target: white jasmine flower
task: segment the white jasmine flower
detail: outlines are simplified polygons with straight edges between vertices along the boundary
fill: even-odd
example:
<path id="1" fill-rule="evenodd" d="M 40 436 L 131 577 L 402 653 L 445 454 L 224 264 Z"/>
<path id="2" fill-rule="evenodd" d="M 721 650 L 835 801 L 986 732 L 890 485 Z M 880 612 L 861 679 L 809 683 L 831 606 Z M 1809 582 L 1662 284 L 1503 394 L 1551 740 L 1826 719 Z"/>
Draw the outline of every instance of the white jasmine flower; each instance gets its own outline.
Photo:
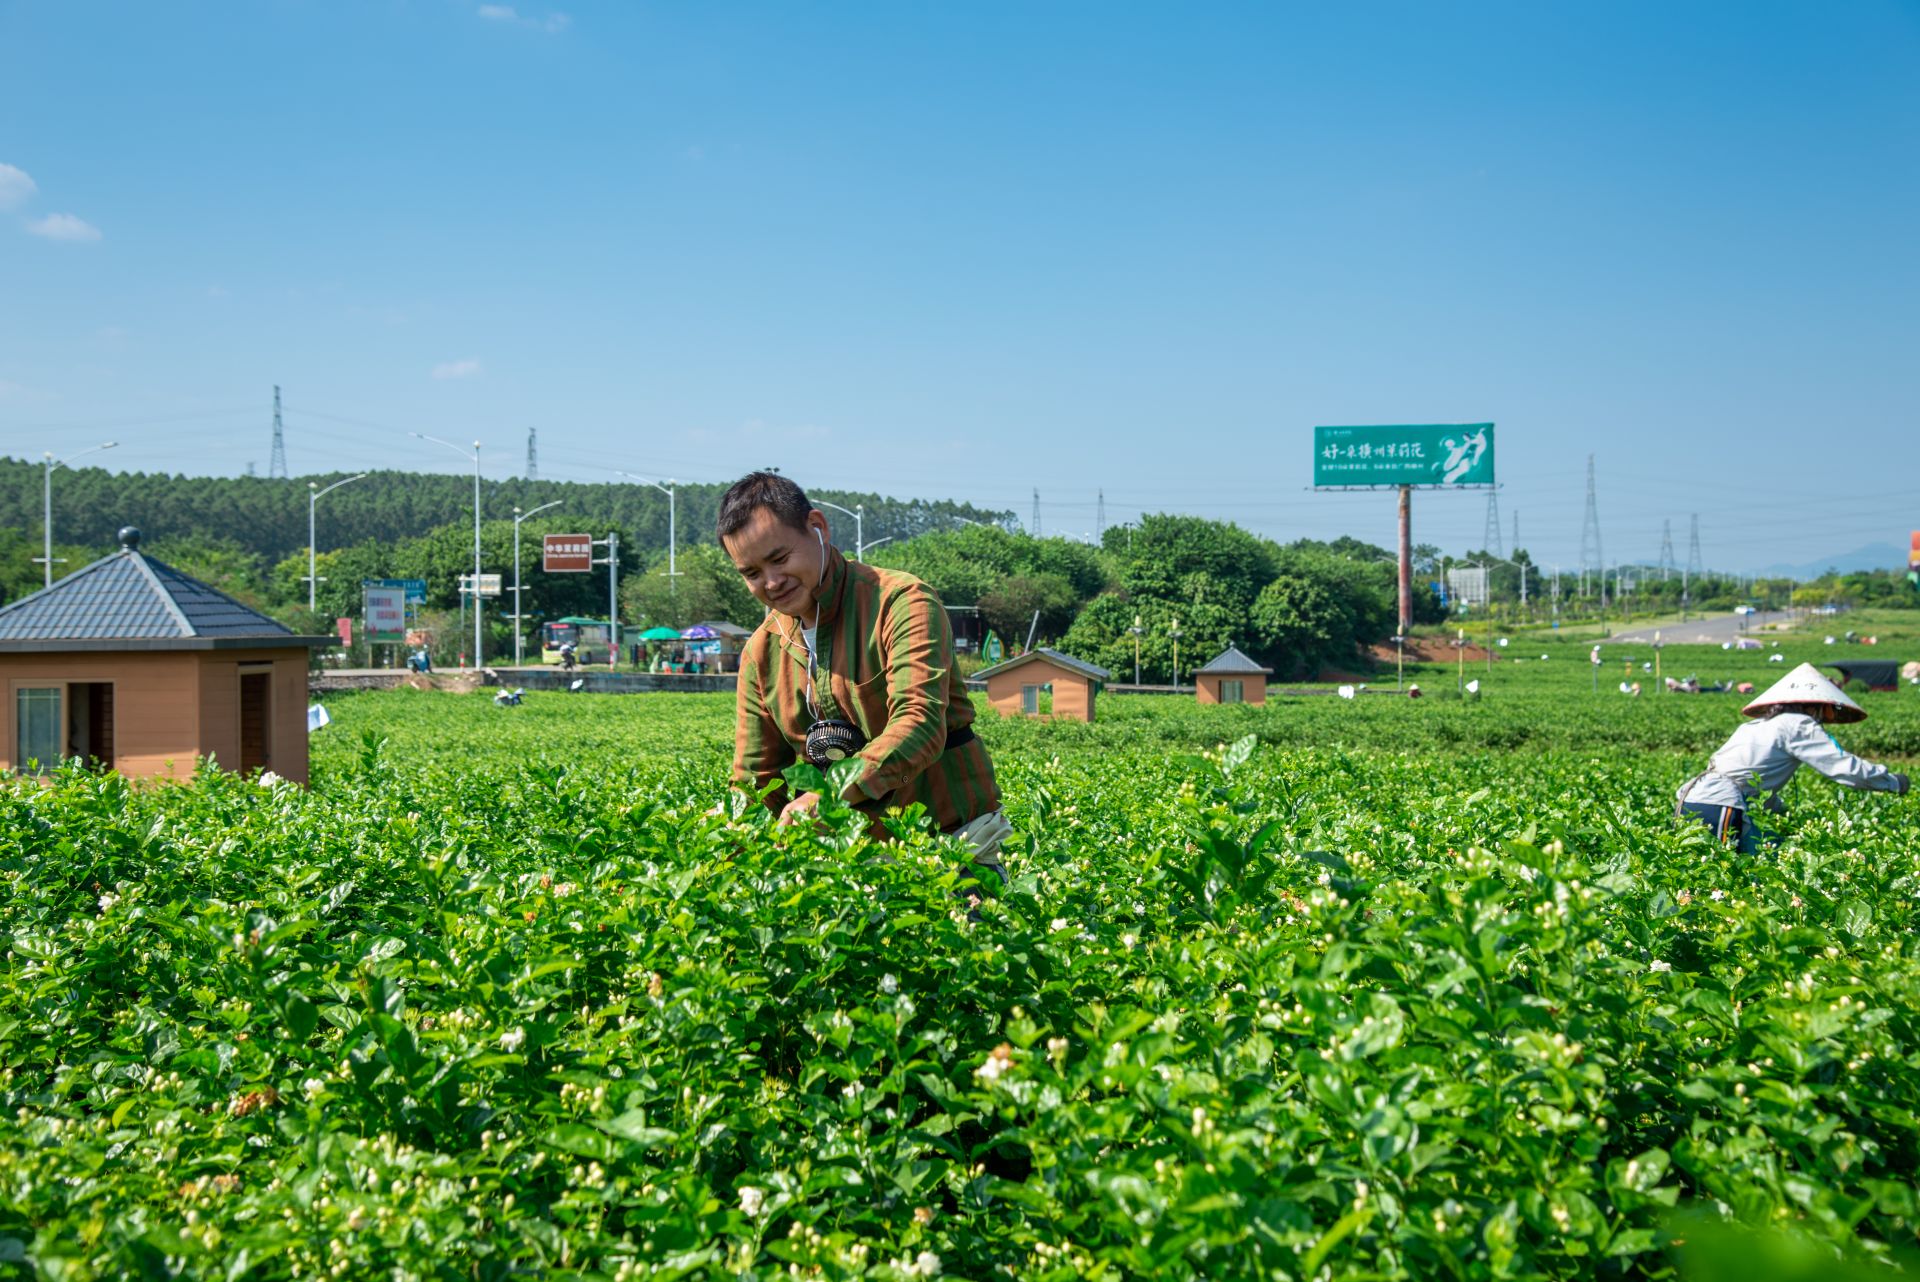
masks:
<path id="1" fill-rule="evenodd" d="M 899 982 L 895 975 L 888 973 L 882 976 L 879 982 L 879 988 L 882 993 L 890 995 L 898 992 Z"/>
<path id="2" fill-rule="evenodd" d="M 109 893 L 100 896 L 98 903 L 100 912 L 103 914 L 111 910 L 120 898 L 116 895 Z"/>
<path id="3" fill-rule="evenodd" d="M 1649 963 L 1649 971 L 1657 973 L 1668 972 L 1672 970 L 1671 964 L 1663 960 L 1656 959 Z"/>
<path id="4" fill-rule="evenodd" d="M 1066 918 L 1060 917 L 1051 920 L 1050 927 L 1051 931 L 1058 932 L 1066 929 L 1069 923 Z"/>
<path id="5" fill-rule="evenodd" d="M 509 1053 L 517 1052 L 525 1042 L 526 1034 L 523 1028 L 517 1027 L 507 1032 L 502 1034 L 499 1040 L 500 1049 Z"/>
<path id="6" fill-rule="evenodd" d="M 764 1190 L 753 1186 L 744 1186 L 739 1189 L 740 1205 L 742 1212 L 751 1218 L 758 1218 L 764 1205 Z"/>

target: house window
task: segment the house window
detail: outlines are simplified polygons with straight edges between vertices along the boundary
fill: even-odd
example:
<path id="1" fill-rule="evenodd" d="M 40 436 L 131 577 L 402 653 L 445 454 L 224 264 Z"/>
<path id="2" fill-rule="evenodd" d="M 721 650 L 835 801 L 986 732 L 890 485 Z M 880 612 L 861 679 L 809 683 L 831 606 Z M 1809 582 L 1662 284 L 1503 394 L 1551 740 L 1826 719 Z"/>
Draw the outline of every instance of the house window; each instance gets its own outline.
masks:
<path id="1" fill-rule="evenodd" d="M 1236 679 L 1222 679 L 1219 683 L 1219 703 L 1235 703 L 1244 702 L 1244 681 Z"/>
<path id="2" fill-rule="evenodd" d="M 1021 701 L 1021 711 L 1027 715 L 1037 715 L 1039 711 L 1039 697 L 1042 686 L 1035 684 L 1022 686 Z"/>
<path id="3" fill-rule="evenodd" d="M 16 693 L 15 769 L 25 769 L 28 762 L 35 762 L 44 773 L 63 759 L 62 688 L 53 686 L 18 689 Z"/>
<path id="4" fill-rule="evenodd" d="M 267 768 L 271 766 L 270 672 L 243 672 L 240 676 L 241 691 L 240 706 L 240 769 L 243 774 Z"/>

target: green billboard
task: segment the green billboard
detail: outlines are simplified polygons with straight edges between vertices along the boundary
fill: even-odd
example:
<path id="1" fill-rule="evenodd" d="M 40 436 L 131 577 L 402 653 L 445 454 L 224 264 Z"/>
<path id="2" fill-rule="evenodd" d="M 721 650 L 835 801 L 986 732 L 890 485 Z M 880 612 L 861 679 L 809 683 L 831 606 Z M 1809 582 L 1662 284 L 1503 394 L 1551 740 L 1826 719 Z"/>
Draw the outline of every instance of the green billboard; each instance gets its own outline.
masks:
<path id="1" fill-rule="evenodd" d="M 1413 486 L 1447 488 L 1494 485 L 1494 427 L 1493 423 L 1375 426 L 1319 426 L 1315 427 L 1313 485 L 1320 487 Z"/>

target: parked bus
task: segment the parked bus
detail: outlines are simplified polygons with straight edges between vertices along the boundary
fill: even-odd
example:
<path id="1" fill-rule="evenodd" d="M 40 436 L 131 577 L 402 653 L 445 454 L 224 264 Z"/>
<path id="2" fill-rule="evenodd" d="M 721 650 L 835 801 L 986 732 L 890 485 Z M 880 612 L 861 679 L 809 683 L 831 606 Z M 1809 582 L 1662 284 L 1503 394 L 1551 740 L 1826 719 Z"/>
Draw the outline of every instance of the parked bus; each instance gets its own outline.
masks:
<path id="1" fill-rule="evenodd" d="M 611 626 L 608 620 L 569 616 L 542 624 L 540 630 L 542 663 L 557 665 L 561 663 L 561 647 L 568 644 L 575 646 L 575 662 L 582 665 L 606 665 L 610 662 Z"/>

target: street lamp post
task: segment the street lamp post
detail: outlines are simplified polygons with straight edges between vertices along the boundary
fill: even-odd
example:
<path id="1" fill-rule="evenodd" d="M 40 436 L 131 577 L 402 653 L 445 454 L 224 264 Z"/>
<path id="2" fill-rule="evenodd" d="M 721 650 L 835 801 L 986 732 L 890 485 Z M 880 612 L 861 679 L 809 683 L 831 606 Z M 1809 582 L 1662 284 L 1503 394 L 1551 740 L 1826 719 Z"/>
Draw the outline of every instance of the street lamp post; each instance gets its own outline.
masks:
<path id="1" fill-rule="evenodd" d="M 364 478 L 369 474 L 362 473 L 336 482 L 322 489 L 317 486 L 317 482 L 309 482 L 309 573 L 306 577 L 309 584 L 309 612 L 314 613 L 317 608 L 316 595 L 317 589 L 315 531 L 315 508 L 318 498 L 342 486 Z"/>
<path id="2" fill-rule="evenodd" d="M 481 553 L 480 441 L 474 441 L 472 455 L 451 442 L 425 434 L 415 432 L 410 434 L 417 438 L 439 444 L 472 461 L 474 468 L 474 530 L 472 588 L 474 629 L 473 636 L 473 665 L 476 669 L 482 666 L 482 599 L 480 595 Z"/>
<path id="3" fill-rule="evenodd" d="M 51 568 L 54 563 L 51 542 L 51 478 L 53 471 L 84 455 L 117 447 L 117 442 L 109 441 L 81 451 L 56 461 L 51 451 L 44 453 L 43 526 L 43 557 L 39 558 L 45 566 L 44 586 L 49 587 L 53 584 Z"/>
<path id="4" fill-rule="evenodd" d="M 848 509 L 840 505 L 823 500 L 815 499 L 819 506 L 832 508 L 853 517 L 856 522 L 856 541 L 855 560 L 862 560 L 866 545 L 863 536 L 863 518 L 864 504 L 857 504 L 855 509 Z"/>
<path id="5" fill-rule="evenodd" d="M 1141 682 L 1141 638 L 1144 631 L 1143 619 L 1141 615 L 1137 613 L 1132 626 L 1129 630 L 1135 641 L 1135 686 L 1139 686 Z"/>
<path id="6" fill-rule="evenodd" d="M 514 587 L 514 660 L 516 668 L 522 665 L 523 641 L 523 622 L 520 527 L 524 520 L 538 513 L 559 505 L 564 500 L 554 500 L 523 513 L 517 505 L 514 509 Z"/>
<path id="7" fill-rule="evenodd" d="M 676 548 L 677 540 L 675 520 L 675 483 L 671 477 L 664 485 L 644 477 L 616 469 L 615 474 L 652 487 L 666 493 L 669 499 L 669 568 L 667 573 L 670 578 L 677 576 Z"/>
<path id="8" fill-rule="evenodd" d="M 1173 686 L 1178 687 L 1180 683 L 1178 660 L 1178 642 L 1182 634 L 1179 618 L 1173 617 L 1169 633 L 1172 642 L 1173 656 Z"/>

